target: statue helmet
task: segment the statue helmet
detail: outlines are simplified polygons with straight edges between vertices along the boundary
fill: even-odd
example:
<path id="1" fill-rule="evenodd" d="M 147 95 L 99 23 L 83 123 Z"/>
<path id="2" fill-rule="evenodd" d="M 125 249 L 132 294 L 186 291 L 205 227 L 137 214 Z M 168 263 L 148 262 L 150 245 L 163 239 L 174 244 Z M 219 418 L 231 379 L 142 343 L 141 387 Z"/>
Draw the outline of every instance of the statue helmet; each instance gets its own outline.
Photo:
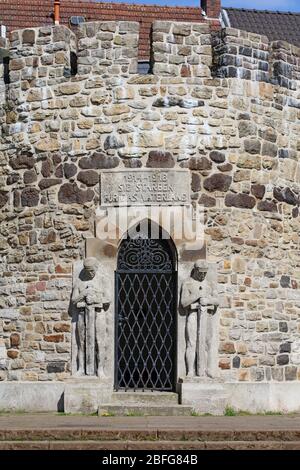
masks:
<path id="1" fill-rule="evenodd" d="M 95 271 L 98 267 L 98 262 L 96 258 L 92 257 L 87 257 L 89 258 L 85 258 L 83 264 L 84 268 L 88 270 L 94 269 Z"/>
<path id="2" fill-rule="evenodd" d="M 194 269 L 200 272 L 204 272 L 206 273 L 208 271 L 209 267 L 208 263 L 204 260 L 200 260 L 194 263 Z"/>

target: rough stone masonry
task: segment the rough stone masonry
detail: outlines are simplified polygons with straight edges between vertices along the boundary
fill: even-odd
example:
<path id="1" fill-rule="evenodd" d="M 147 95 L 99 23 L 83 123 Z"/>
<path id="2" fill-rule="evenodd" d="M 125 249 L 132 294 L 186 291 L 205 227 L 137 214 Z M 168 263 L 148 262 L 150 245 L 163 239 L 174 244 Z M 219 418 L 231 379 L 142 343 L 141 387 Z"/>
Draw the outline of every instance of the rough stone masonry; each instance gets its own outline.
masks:
<path id="1" fill-rule="evenodd" d="M 124 168 L 188 168 L 191 173 L 191 203 L 204 206 L 206 217 L 205 237 L 208 261 L 216 263 L 218 288 L 226 302 L 220 309 L 219 362 L 221 378 L 224 382 L 300 381 L 300 258 L 299 243 L 300 165 L 300 49 L 280 41 L 270 43 L 266 37 L 231 29 L 210 34 L 208 25 L 157 21 L 152 26 L 152 74 L 137 75 L 137 64 L 139 25 L 133 22 L 95 22 L 80 25 L 76 34 L 61 26 L 36 28 L 12 32 L 8 41 L 0 43 L 0 98 L 0 161 L 1 167 L 0 218 L 0 381 L 65 381 L 71 374 L 71 322 L 68 313 L 72 284 L 72 264 L 84 256 L 85 239 L 94 237 L 95 210 L 99 203 L 99 177 L 103 169 Z"/>

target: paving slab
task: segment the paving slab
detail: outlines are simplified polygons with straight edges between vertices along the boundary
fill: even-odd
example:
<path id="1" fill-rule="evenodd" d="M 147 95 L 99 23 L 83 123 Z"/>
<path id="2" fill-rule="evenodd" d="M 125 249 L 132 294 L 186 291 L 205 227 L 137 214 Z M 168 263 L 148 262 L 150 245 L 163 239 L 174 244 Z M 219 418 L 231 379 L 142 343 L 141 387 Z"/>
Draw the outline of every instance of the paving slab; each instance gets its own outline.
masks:
<path id="1" fill-rule="evenodd" d="M 0 450 L 134 450 L 243 450 L 300 450 L 300 415 L 276 416 L 196 417 L 190 416 L 162 417 L 149 416 L 145 417 L 106 417 L 78 415 L 41 414 L 5 414 L 0 416 Z"/>
<path id="2" fill-rule="evenodd" d="M 238 416 L 230 417 L 222 416 L 218 417 L 212 416 L 177 416 L 173 417 L 157 416 L 137 417 L 133 416 L 127 417 L 110 417 L 78 415 L 51 414 L 47 413 L 27 414 L 13 414 L 9 413 L 0 415 L 0 432 L 6 431 L 27 430 L 51 430 L 62 431 L 67 430 L 71 432 L 100 430 L 107 431 L 147 431 L 151 432 L 156 431 L 167 432 L 186 431 L 190 432 L 199 431 L 218 431 L 216 432 L 224 431 L 228 432 L 245 431 L 262 432 L 289 431 L 300 432 L 300 415 L 272 416 Z"/>

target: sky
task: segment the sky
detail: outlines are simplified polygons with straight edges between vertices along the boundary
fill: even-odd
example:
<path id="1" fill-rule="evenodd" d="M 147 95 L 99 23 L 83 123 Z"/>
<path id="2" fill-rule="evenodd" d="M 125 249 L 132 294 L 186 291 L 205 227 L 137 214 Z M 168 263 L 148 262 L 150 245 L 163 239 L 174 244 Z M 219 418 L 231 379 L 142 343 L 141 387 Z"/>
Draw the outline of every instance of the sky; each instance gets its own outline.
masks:
<path id="1" fill-rule="evenodd" d="M 229 6 L 234 7 L 242 8 L 263 9 L 272 10 L 287 11 L 300 12 L 300 0 L 222 0 L 223 7 Z M 201 0 L 108 0 L 112 1 L 132 3 L 155 4 L 163 5 L 186 6 L 199 6 Z"/>

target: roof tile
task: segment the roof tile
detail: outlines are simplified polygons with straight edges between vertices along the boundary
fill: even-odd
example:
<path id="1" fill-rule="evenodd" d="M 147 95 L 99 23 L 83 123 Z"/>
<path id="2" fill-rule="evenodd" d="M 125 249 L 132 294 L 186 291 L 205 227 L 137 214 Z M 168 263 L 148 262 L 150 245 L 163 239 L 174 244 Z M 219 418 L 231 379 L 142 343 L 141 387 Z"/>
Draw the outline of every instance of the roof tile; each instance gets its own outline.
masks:
<path id="1" fill-rule="evenodd" d="M 271 41 L 278 40 L 283 40 L 300 47 L 300 13 L 284 12 L 261 10 L 256 10 L 233 8 L 225 8 L 230 22 L 231 27 L 267 36 Z"/>

